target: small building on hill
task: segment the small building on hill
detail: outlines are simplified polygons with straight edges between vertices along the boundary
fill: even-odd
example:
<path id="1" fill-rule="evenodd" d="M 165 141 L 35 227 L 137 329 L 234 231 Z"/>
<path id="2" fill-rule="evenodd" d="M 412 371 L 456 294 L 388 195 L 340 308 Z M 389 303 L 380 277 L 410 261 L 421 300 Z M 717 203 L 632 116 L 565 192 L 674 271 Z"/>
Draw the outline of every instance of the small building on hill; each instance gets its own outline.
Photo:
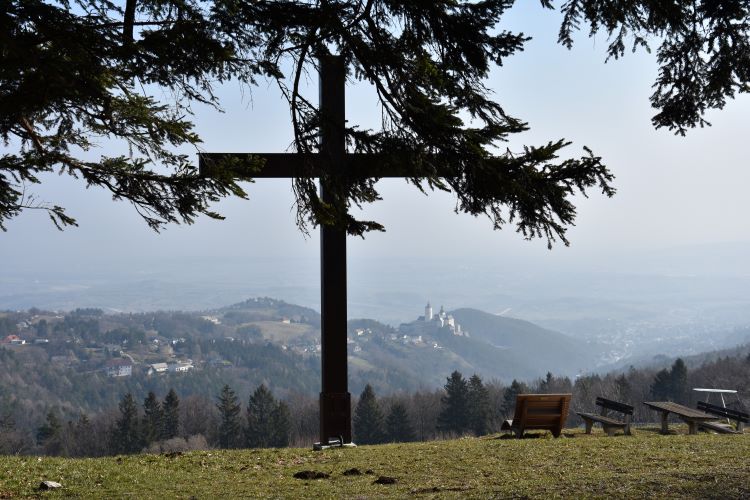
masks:
<path id="1" fill-rule="evenodd" d="M 147 371 L 147 375 L 151 376 L 152 375 L 166 373 L 168 370 L 168 363 L 154 363 L 149 366 Z"/>
<path id="2" fill-rule="evenodd" d="M 122 358 L 117 358 L 106 361 L 104 369 L 108 377 L 128 377 L 132 375 L 132 362 L 126 359 Z"/>
<path id="3" fill-rule="evenodd" d="M 176 373 L 185 373 L 194 368 L 192 360 L 182 361 L 174 363 L 170 363 L 168 366 L 168 371 Z"/>

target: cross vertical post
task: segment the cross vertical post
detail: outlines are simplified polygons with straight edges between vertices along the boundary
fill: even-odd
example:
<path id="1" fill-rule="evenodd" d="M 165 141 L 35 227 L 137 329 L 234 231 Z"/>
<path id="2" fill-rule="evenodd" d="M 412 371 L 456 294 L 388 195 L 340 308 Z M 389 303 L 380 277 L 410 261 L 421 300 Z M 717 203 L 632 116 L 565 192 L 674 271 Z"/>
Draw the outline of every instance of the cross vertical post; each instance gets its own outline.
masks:
<path id="1" fill-rule="evenodd" d="M 320 251 L 321 259 L 321 370 L 322 380 L 320 398 L 320 443 L 324 445 L 332 438 L 341 439 L 341 443 L 351 443 L 351 397 L 348 390 L 347 329 L 347 292 L 346 229 L 321 225 Z M 332 172 L 340 172 L 345 168 L 346 154 L 345 125 L 345 64 L 340 56 L 323 56 L 320 60 L 320 109 L 321 117 L 320 138 L 321 152 Z M 323 203 L 334 203 L 343 193 L 321 179 L 320 194 Z"/>

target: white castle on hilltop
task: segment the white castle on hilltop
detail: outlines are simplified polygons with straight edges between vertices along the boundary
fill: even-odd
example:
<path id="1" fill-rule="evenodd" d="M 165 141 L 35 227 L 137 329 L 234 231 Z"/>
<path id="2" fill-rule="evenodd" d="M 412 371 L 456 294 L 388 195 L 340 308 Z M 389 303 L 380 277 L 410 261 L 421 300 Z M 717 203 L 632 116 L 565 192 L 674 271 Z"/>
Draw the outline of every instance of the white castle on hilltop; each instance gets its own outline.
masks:
<path id="1" fill-rule="evenodd" d="M 461 325 L 456 322 L 453 316 L 446 313 L 443 306 L 441 305 L 440 311 L 434 316 L 432 307 L 429 301 L 425 307 L 425 312 L 424 316 L 419 318 L 426 322 L 436 322 L 439 327 L 446 327 L 450 328 L 454 335 L 462 336 L 463 334 L 461 329 Z"/>

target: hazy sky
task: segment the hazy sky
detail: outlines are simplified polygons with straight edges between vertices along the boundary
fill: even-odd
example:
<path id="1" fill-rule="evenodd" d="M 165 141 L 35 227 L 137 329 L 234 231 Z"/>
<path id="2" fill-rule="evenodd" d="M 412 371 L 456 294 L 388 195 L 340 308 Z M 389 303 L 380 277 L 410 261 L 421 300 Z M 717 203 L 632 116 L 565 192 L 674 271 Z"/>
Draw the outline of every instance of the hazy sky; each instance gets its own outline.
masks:
<path id="1" fill-rule="evenodd" d="M 532 131 L 514 138 L 510 149 L 520 149 L 521 144 L 540 144 L 563 137 L 574 142 L 568 149 L 570 156 L 579 155 L 584 144 L 603 157 L 616 177 L 617 196 L 609 200 L 593 190 L 589 199 L 578 198 L 577 226 L 569 230 L 570 248 L 558 245 L 549 253 L 543 241 L 526 242 L 510 227 L 495 233 L 488 219 L 453 214 L 454 197 L 440 192 L 426 197 L 404 182 L 392 180 L 379 184 L 384 200 L 366 209 L 367 215 L 385 224 L 387 233 L 368 235 L 365 241 L 350 237 L 349 251 L 352 262 L 369 257 L 422 256 L 470 259 L 525 254 L 541 261 L 584 262 L 593 256 L 691 244 L 748 240 L 750 168 L 746 157 L 750 100 L 746 95 L 729 103 L 724 110 L 708 114 L 713 127 L 691 131 L 685 139 L 665 130 L 655 131 L 649 122 L 653 113 L 648 100 L 656 73 L 655 56 L 641 52 L 604 64 L 606 39 L 580 36 L 572 52 L 556 44 L 559 14 L 540 9 L 537 2 L 522 2 L 503 21 L 503 27 L 534 36 L 524 51 L 507 60 L 506 66 L 493 72 L 488 83 L 508 112 L 528 122 Z M 172 226 L 160 235 L 150 231 L 127 202 L 113 202 L 103 189 L 84 190 L 80 182 L 52 175 L 38 191 L 39 198 L 65 206 L 82 226 L 59 233 L 42 213 L 26 213 L 8 223 L 8 232 L 0 234 L 0 258 L 8 267 L 55 266 L 86 268 L 95 265 L 115 266 L 125 258 L 224 257 L 270 257 L 284 259 L 317 259 L 318 240 L 315 234 L 307 240 L 295 227 L 291 181 L 260 181 L 248 187 L 251 201 L 227 200 L 217 207 L 228 219 L 223 222 L 202 219 L 192 226 Z M 250 92 L 232 83 L 219 90 L 226 114 L 197 108 L 196 126 L 204 141 L 204 152 L 284 152 L 292 139 L 288 111 L 275 87 L 264 84 Z M 347 120 L 368 127 L 376 126 L 379 117 L 372 92 L 364 85 L 350 83 L 347 89 Z"/>

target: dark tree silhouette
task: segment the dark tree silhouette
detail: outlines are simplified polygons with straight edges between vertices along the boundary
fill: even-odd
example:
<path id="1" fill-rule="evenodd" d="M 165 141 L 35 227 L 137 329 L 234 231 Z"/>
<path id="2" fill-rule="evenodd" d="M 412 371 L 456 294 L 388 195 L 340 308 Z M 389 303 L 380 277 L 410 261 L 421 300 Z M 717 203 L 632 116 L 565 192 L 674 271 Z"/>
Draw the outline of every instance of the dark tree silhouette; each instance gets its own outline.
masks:
<path id="1" fill-rule="evenodd" d="M 153 229 L 172 222 L 191 222 L 200 214 L 220 218 L 208 205 L 227 194 L 246 195 L 229 174 L 203 179 L 180 149 L 201 142 L 188 119 L 193 101 L 219 106 L 212 87 L 233 78 L 252 86 L 259 78 L 275 80 L 289 102 L 297 151 L 308 152 L 316 148 L 317 109 L 299 92 L 301 77 L 323 52 L 336 51 L 348 61 L 352 79 L 369 81 L 375 88 L 385 117 L 383 131 L 347 130 L 354 151 L 381 152 L 389 159 L 409 157 L 414 168 L 412 182 L 424 177 L 428 188 L 453 189 L 461 211 L 489 215 L 495 228 L 513 222 L 525 236 L 562 237 L 576 214 L 570 199 L 574 192 L 597 186 L 611 196 L 611 176 L 598 158 L 588 152 L 581 159 L 556 160 L 567 141 L 555 140 L 510 154 L 493 155 L 493 148 L 529 127 L 491 99 L 484 83 L 491 69 L 522 49 L 528 37 L 498 28 L 513 0 L 406 2 L 380 0 L 323 2 L 257 0 L 253 2 L 130 0 L 125 10 L 119 3 L 81 0 L 70 10 L 64 2 L 7 0 L 0 15 L 5 31 L 3 70 L 0 74 L 0 136 L 18 148 L 0 158 L 0 224 L 28 209 L 46 209 L 58 227 L 76 223 L 61 206 L 34 198 L 26 188 L 41 181 L 43 172 L 64 172 L 111 191 L 116 198 L 130 201 Z M 705 112 L 748 90 L 750 50 L 748 31 L 750 6 L 744 1 L 699 0 L 686 2 L 571 0 L 563 3 L 559 41 L 570 48 L 574 31 L 588 23 L 592 35 L 603 30 L 610 36 L 609 55 L 616 58 L 625 54 L 626 42 L 645 48 L 654 39 L 660 68 L 651 102 L 658 111 L 652 124 L 684 134 L 687 128 L 706 125 Z M 371 179 L 351 178 L 339 207 L 321 203 L 312 180 L 295 180 L 299 223 L 337 223 L 355 234 L 382 227 L 375 221 L 358 221 L 346 215 L 345 206 L 373 201 L 379 196 Z M 102 135 L 128 144 L 131 154 L 96 158 L 84 153 Z M 329 185 L 334 172 L 317 172 Z M 553 0 L 541 0 L 542 7 L 553 8 Z M 244 165 L 249 175 L 259 163 Z"/>
<path id="2" fill-rule="evenodd" d="M 421 190 L 453 190 L 459 211 L 487 215 L 495 229 L 512 222 L 525 237 L 565 238 L 565 229 L 576 218 L 571 196 L 595 187 L 612 196 L 611 175 L 599 158 L 586 149 L 581 158 L 558 159 L 567 143 L 563 138 L 495 155 L 512 134 L 526 131 L 528 126 L 491 99 L 484 83 L 491 69 L 522 49 L 527 37 L 497 28 L 510 3 L 506 0 L 435 2 L 344 1 L 332 2 L 258 0 L 252 2 L 131 0 L 126 11 L 116 3 L 80 0 L 74 10 L 56 2 L 9 0 L 1 13 L 7 48 L 0 77 L 1 136 L 19 148 L 0 158 L 0 224 L 28 209 L 45 209 L 58 227 L 76 224 L 62 206 L 33 197 L 29 188 L 46 172 L 66 173 L 112 192 L 116 199 L 128 200 L 155 230 L 168 223 L 191 222 L 200 214 L 220 218 L 209 206 L 225 195 L 247 196 L 227 168 L 241 168 L 249 178 L 261 160 L 221 165 L 210 178 L 202 177 L 182 151 L 201 142 L 189 120 L 194 101 L 219 107 L 213 87 L 232 78 L 252 86 L 258 78 L 275 80 L 289 104 L 297 152 L 317 151 L 318 109 L 300 93 L 301 74 L 317 65 L 318 57 L 332 51 L 344 57 L 352 79 L 373 84 L 384 116 L 382 131 L 348 128 L 347 137 L 352 152 L 381 153 L 383 165 L 393 161 L 412 166 L 407 177 Z M 380 199 L 373 179 L 352 174 L 345 180 L 335 172 L 304 165 L 311 175 L 295 179 L 299 225 L 318 224 L 336 225 L 356 234 L 383 227 L 375 221 L 355 220 L 346 208 Z M 125 143 L 128 155 L 98 157 L 78 152 L 93 148 L 93 138 L 103 136 Z M 338 188 L 343 196 L 335 204 L 321 203 L 313 177 Z"/>
<path id="3" fill-rule="evenodd" d="M 262 383 L 250 397 L 247 409 L 247 419 L 246 438 L 247 446 L 254 448 L 263 448 L 285 446 L 288 442 L 290 422 L 287 406 L 277 402 L 270 391 Z"/>
<path id="4" fill-rule="evenodd" d="M 353 429 L 356 442 L 360 444 L 375 444 L 382 443 L 385 437 L 383 415 L 375 394 L 371 386 L 368 383 L 361 394 L 354 413 L 353 422 Z"/>
<path id="5" fill-rule="evenodd" d="M 180 428 L 179 417 L 179 399 L 174 389 L 170 389 L 162 404 L 161 434 L 160 439 L 164 440 L 173 438 L 178 436 Z"/>
<path id="6" fill-rule="evenodd" d="M 469 380 L 468 385 L 468 426 L 475 435 L 479 436 L 487 434 L 489 431 L 491 412 L 489 392 L 478 375 L 474 374 Z"/>
<path id="7" fill-rule="evenodd" d="M 144 446 L 148 446 L 153 442 L 159 440 L 163 424 L 163 414 L 161 405 L 154 392 L 149 392 L 143 403 L 144 414 L 142 419 L 141 428 L 141 435 L 143 440 Z"/>
<path id="8" fill-rule="evenodd" d="M 405 405 L 398 401 L 392 404 L 388 415 L 386 419 L 386 428 L 387 440 L 391 442 L 410 442 L 416 440 L 416 434 L 411 422 L 410 418 Z"/>
<path id="9" fill-rule="evenodd" d="M 72 455 L 79 457 L 88 457 L 99 456 L 105 453 L 106 449 L 102 442 L 106 442 L 103 436 L 99 435 L 94 428 L 91 421 L 85 413 L 80 415 L 73 430 L 73 440 Z"/>
<path id="10" fill-rule="evenodd" d="M 274 425 L 271 444 L 272 447 L 285 447 L 289 445 L 289 440 L 291 432 L 291 417 L 289 408 L 285 402 L 278 402 L 273 412 L 272 416 Z"/>
<path id="11" fill-rule="evenodd" d="M 652 384 L 650 388 L 650 393 L 652 397 L 658 400 L 672 400 L 672 394 L 671 379 L 669 370 L 665 368 L 659 371 L 655 376 Z"/>
<path id="12" fill-rule="evenodd" d="M 670 381 L 672 396 L 676 401 L 680 402 L 687 403 L 690 396 L 688 382 L 688 370 L 684 362 L 681 358 L 677 358 L 673 364 L 670 371 Z"/>
<path id="13" fill-rule="evenodd" d="M 61 454 L 63 446 L 62 439 L 63 430 L 62 425 L 57 414 L 54 410 L 50 410 L 47 414 L 45 422 L 37 429 L 36 439 L 38 444 L 46 455 L 56 456 Z"/>
<path id="14" fill-rule="evenodd" d="M 525 393 L 528 389 L 525 384 L 514 379 L 509 387 L 507 387 L 504 393 L 502 411 L 508 418 L 512 418 L 514 413 L 516 401 L 516 396 L 519 394 Z"/>
<path id="15" fill-rule="evenodd" d="M 655 376 L 650 389 L 651 396 L 655 398 L 680 402 L 686 402 L 689 397 L 687 376 L 688 374 L 687 368 L 682 358 L 677 358 L 670 369 L 661 369 Z"/>
<path id="16" fill-rule="evenodd" d="M 440 432 L 460 435 L 469 429 L 469 395 L 468 384 L 460 372 L 454 371 L 448 379 L 445 387 L 445 394 L 441 399 L 442 408 L 438 418 L 438 422 L 437 427 Z"/>
<path id="17" fill-rule="evenodd" d="M 141 440 L 139 431 L 138 412 L 138 408 L 135 399 L 131 393 L 127 393 L 122 399 L 119 404 L 120 415 L 117 421 L 112 435 L 113 439 L 113 448 L 115 453 L 126 454 L 130 454 L 139 452 L 141 448 Z"/>
<path id="18" fill-rule="evenodd" d="M 223 387 L 216 406 L 220 414 L 220 425 L 218 431 L 219 447 L 225 449 L 238 447 L 243 439 L 241 439 L 242 425 L 240 419 L 241 406 L 235 393 L 227 384 Z"/>
<path id="19" fill-rule="evenodd" d="M 621 374 L 614 380 L 615 388 L 615 392 L 614 399 L 619 400 L 617 401 L 627 402 L 631 401 L 631 395 L 632 387 L 625 374 Z"/>
<path id="20" fill-rule="evenodd" d="M 656 2 L 644 0 L 615 0 L 604 2 L 597 0 L 568 0 L 561 7 L 564 18 L 560 33 L 560 42 L 569 47 L 573 46 L 572 35 L 582 24 L 589 24 L 591 37 L 604 30 L 609 37 L 608 57 L 623 57 L 627 48 L 626 43 L 631 43 L 633 51 L 639 47 L 648 49 L 651 42 L 657 42 L 656 56 L 660 67 L 651 98 L 652 106 L 659 111 L 651 120 L 656 128 L 666 127 L 682 135 L 690 128 L 709 124 L 704 117 L 707 110 L 723 108 L 728 98 L 733 98 L 737 93 L 748 92 L 750 79 L 750 2 L 739 0 L 724 1 L 700 0 L 685 2 Z M 550 7 L 552 0 L 541 0 Z"/>

